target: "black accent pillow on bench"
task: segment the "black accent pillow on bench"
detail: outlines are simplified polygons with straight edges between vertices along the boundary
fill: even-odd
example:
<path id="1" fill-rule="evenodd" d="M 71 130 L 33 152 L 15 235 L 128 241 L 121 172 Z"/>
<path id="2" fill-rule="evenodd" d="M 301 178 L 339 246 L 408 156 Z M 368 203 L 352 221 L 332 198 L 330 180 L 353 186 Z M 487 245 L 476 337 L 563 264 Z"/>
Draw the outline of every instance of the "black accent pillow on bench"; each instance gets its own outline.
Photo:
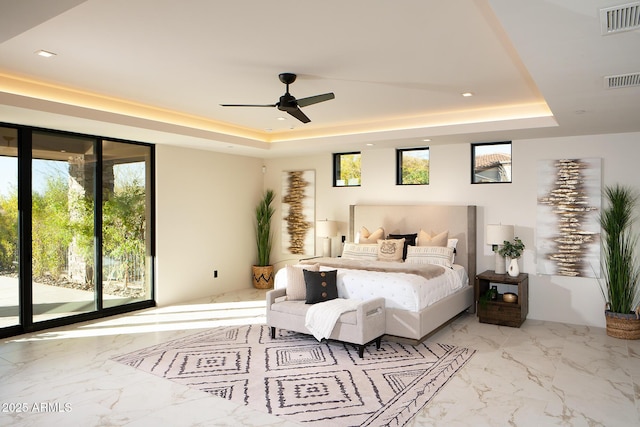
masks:
<path id="1" fill-rule="evenodd" d="M 313 304 L 338 298 L 337 285 L 337 270 L 323 271 L 315 271 L 303 270 L 306 289 L 306 304 Z"/>

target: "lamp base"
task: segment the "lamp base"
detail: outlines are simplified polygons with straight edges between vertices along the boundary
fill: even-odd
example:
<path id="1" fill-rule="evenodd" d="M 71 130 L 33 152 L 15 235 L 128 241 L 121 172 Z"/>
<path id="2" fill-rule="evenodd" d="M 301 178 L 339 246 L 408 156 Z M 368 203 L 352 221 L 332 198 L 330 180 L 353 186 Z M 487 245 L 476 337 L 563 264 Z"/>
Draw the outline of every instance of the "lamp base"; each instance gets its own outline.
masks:
<path id="1" fill-rule="evenodd" d="M 498 253 L 496 250 L 495 255 L 495 268 L 494 272 L 497 274 L 506 274 L 506 263 L 505 258 Z"/>
<path id="2" fill-rule="evenodd" d="M 329 237 L 325 237 L 323 240 L 323 257 L 331 257 L 331 243 L 332 239 Z"/>

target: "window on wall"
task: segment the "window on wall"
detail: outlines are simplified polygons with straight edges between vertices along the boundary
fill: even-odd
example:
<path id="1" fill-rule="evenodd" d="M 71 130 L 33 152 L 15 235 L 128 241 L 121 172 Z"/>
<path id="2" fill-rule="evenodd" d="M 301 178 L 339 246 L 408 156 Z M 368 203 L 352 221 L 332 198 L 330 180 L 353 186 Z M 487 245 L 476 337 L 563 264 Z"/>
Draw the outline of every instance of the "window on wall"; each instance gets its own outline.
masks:
<path id="1" fill-rule="evenodd" d="M 512 165 L 511 142 L 507 142 L 485 143 L 471 144 L 472 175 L 471 184 L 486 183 L 508 183 L 512 182 Z"/>
<path id="2" fill-rule="evenodd" d="M 429 184 L 429 147 L 421 147 L 423 148 L 399 149 L 396 150 L 396 185 L 425 185 Z"/>
<path id="3" fill-rule="evenodd" d="M 334 187 L 359 186 L 361 185 L 361 152 L 351 152 L 349 153 L 333 153 L 334 177 Z"/>

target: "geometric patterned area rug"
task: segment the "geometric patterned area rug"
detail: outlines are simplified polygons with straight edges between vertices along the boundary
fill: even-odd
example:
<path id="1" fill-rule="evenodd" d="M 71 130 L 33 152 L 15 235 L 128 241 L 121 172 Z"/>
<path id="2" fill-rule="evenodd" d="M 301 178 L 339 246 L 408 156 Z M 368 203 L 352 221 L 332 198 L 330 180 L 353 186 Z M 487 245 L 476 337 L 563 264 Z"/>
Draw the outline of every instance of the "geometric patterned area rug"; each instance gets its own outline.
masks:
<path id="1" fill-rule="evenodd" d="M 404 425 L 414 417 L 472 356 L 476 351 L 453 346 L 431 343 L 412 345 L 383 341 L 380 349 L 376 350 L 375 344 L 366 346 L 363 359 L 359 358 L 357 348 L 353 345 L 331 341 L 318 342 L 312 336 L 279 329 L 277 339 L 271 339 L 267 325 L 245 325 L 216 328 L 112 358 L 116 361 L 170 380 L 255 409 L 311 426 L 361 426 Z"/>

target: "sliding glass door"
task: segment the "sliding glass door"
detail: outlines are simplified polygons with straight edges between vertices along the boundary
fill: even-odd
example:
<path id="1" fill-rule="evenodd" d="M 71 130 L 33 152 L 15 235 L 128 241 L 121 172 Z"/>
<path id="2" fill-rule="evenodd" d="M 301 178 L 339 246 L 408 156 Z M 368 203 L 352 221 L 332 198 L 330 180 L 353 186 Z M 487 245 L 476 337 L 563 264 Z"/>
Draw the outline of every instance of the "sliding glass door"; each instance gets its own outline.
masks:
<path id="1" fill-rule="evenodd" d="M 154 254 L 153 223 L 153 145 L 107 140 L 97 137 L 8 125 L 0 127 L 0 265 L 0 336 L 8 336 L 153 306 L 153 258 Z"/>
<path id="2" fill-rule="evenodd" d="M 150 150 L 147 146 L 127 144 L 105 140 L 103 143 L 102 194 L 102 287 L 103 303 L 106 308 L 151 298 L 151 261 L 150 198 L 151 192 L 149 188 L 151 181 Z"/>
<path id="3" fill-rule="evenodd" d="M 96 170 L 96 139 L 41 132 L 34 132 L 32 141 L 32 275 L 33 321 L 37 322 L 96 310 L 94 267 L 95 246 L 94 241 L 94 186 Z"/>

